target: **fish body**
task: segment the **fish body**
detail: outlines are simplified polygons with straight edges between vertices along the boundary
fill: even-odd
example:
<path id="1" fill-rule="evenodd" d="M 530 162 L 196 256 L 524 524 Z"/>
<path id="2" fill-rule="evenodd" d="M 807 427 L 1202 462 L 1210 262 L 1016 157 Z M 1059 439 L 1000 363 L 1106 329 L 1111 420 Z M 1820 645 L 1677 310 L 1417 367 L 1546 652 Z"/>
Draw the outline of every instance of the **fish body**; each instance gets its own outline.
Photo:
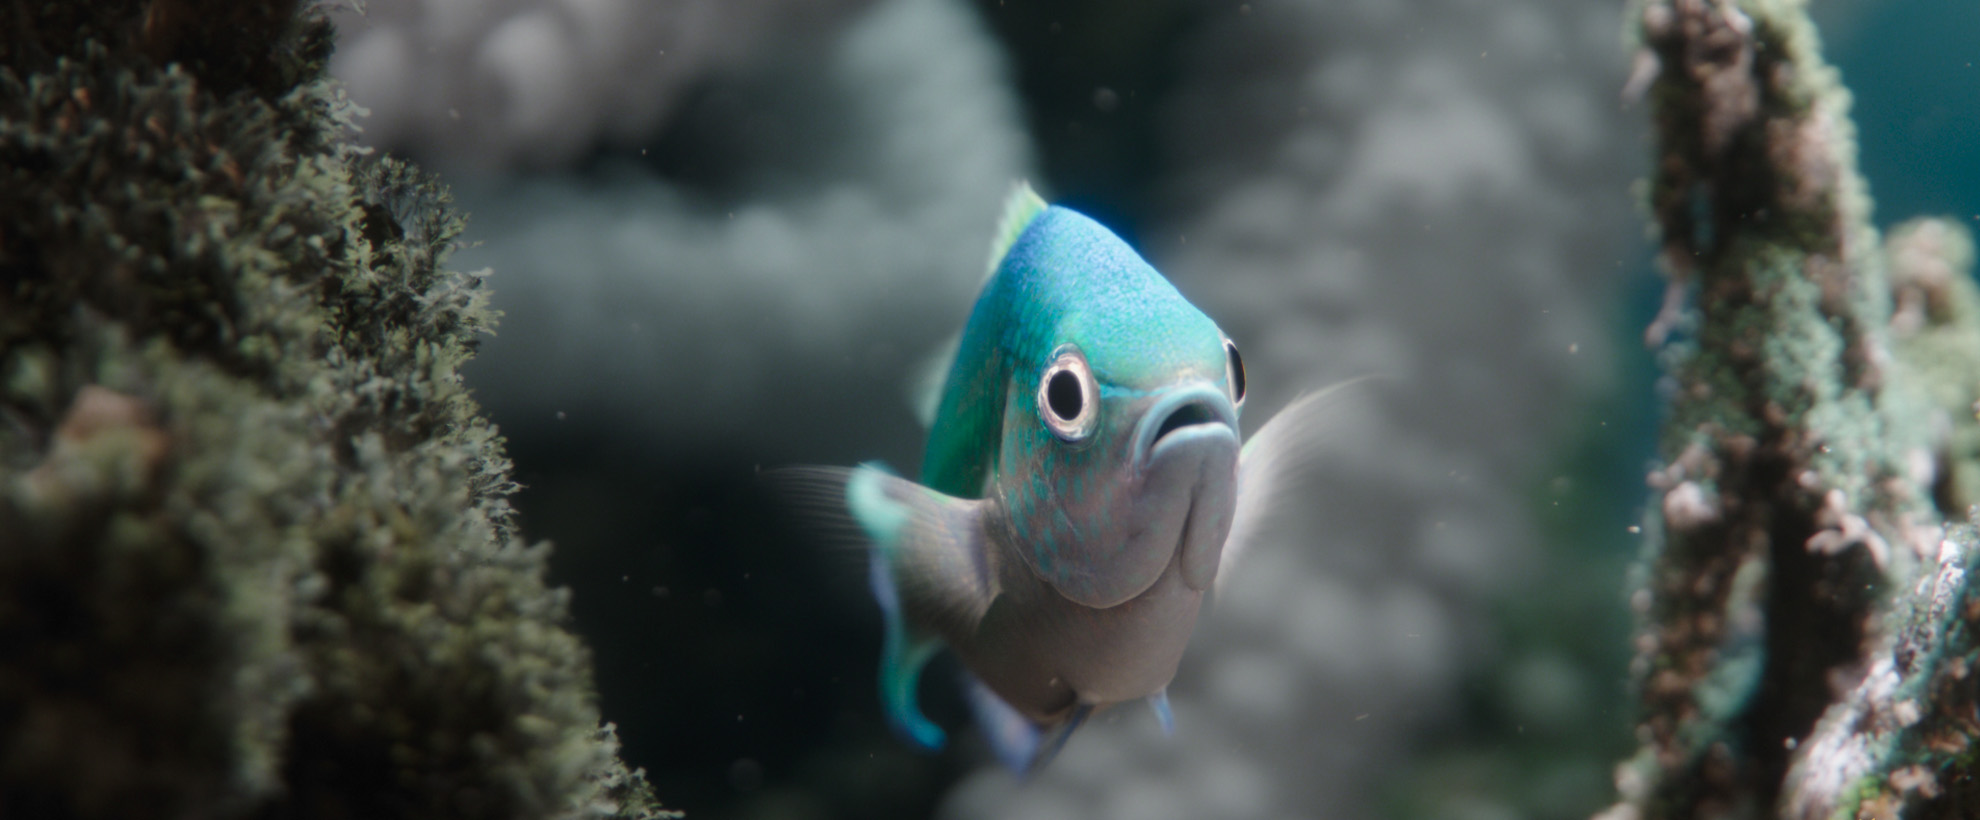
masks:
<path id="1" fill-rule="evenodd" d="M 1313 401 L 1298 402 L 1242 447 L 1237 428 L 1245 390 L 1242 362 L 1229 338 L 1120 238 L 1083 214 L 1046 204 L 1021 185 L 1008 203 L 982 291 L 966 324 L 942 387 L 917 482 L 870 464 L 832 475 L 847 511 L 871 545 L 869 581 L 887 621 L 880 682 L 887 717 L 899 734 L 928 749 L 941 747 L 946 735 L 918 711 L 916 691 L 923 664 L 944 646 L 955 652 L 968 672 L 967 691 L 987 737 L 1006 763 L 1023 772 L 1044 764 L 1096 707 L 1147 699 L 1166 731 L 1172 722 L 1165 694 L 1226 551 L 1243 548 L 1298 447 L 1287 446 L 1307 431 Z"/>

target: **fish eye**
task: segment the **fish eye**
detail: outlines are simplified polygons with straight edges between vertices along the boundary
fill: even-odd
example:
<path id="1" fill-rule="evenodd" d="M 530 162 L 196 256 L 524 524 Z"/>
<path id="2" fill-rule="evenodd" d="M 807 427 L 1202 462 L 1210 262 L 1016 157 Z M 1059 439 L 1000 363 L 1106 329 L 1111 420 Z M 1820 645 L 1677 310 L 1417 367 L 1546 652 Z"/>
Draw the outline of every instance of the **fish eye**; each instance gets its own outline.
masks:
<path id="1" fill-rule="evenodd" d="M 1077 441 L 1088 436 L 1096 418 L 1097 389 L 1087 363 L 1078 349 L 1069 345 L 1060 349 L 1042 376 L 1037 397 L 1040 414 L 1047 427 L 1062 440 Z"/>
<path id="2" fill-rule="evenodd" d="M 1247 385 L 1245 369 L 1237 347 L 1228 337 L 1224 342 L 1227 359 L 1233 405 L 1241 406 L 1245 398 Z"/>

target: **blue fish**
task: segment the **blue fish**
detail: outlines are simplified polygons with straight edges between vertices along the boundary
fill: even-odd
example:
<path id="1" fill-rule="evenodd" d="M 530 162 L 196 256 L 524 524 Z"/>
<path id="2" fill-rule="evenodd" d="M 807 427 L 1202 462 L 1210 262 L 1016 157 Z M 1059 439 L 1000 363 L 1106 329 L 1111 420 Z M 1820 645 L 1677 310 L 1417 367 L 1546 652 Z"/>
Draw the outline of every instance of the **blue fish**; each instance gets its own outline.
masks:
<path id="1" fill-rule="evenodd" d="M 1167 733 L 1174 724 L 1165 694 L 1220 565 L 1250 546 L 1285 479 L 1312 455 L 1312 435 L 1332 389 L 1297 400 L 1241 447 L 1237 425 L 1246 394 L 1245 370 L 1236 345 L 1119 237 L 1083 214 L 1047 204 L 1021 183 L 1008 201 L 992 250 L 990 270 L 943 379 L 917 483 L 871 463 L 854 469 L 812 468 L 804 474 L 849 516 L 870 547 L 870 585 L 886 619 L 879 683 L 886 714 L 896 733 L 922 748 L 940 749 L 946 736 L 917 706 L 917 684 L 926 661 L 947 646 L 967 669 L 966 693 L 994 750 L 1015 771 L 1030 772 L 1047 763 L 1095 708 L 1145 699 Z"/>

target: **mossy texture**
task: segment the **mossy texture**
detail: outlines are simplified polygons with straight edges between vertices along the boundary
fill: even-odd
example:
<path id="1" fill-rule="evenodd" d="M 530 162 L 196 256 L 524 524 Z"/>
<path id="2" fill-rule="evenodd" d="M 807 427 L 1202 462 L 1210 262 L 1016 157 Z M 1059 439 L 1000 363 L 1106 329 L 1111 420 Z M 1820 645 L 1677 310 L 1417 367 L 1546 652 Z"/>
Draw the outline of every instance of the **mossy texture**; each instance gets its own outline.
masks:
<path id="1" fill-rule="evenodd" d="M 1822 817 L 1860 803 L 1866 779 L 1917 786 L 1917 775 L 1889 755 L 1866 767 L 1837 753 L 1870 724 L 1849 715 L 1892 712 L 1891 687 L 1857 698 L 1909 639 L 1955 640 L 1919 578 L 1943 577 L 1945 560 L 1959 560 L 1941 521 L 1964 518 L 1976 485 L 1974 408 L 1980 329 L 1970 277 L 1972 242 L 1955 224 L 1908 224 L 1886 246 L 1871 227 L 1869 194 L 1857 173 L 1848 93 L 1825 62 L 1802 4 L 1793 0 L 1644 0 L 1633 6 L 1657 149 L 1647 203 L 1658 231 L 1671 294 L 1649 337 L 1662 346 L 1672 399 L 1662 447 L 1665 465 L 1653 473 L 1652 534 L 1633 601 L 1643 619 L 1633 671 L 1641 697 L 1640 752 L 1617 772 L 1623 798 L 1609 817 Z"/>
<path id="2" fill-rule="evenodd" d="M 661 814 L 639 774 L 621 765 L 610 725 L 600 726 L 586 650 L 567 627 L 565 594 L 542 583 L 545 548 L 522 541 L 505 498 L 514 489 L 500 439 L 463 388 L 458 371 L 492 321 L 478 277 L 442 267 L 462 223 L 433 179 L 348 144 L 350 106 L 323 73 L 332 33 L 317 11 L 282 2 L 13 2 L 0 5 L 0 817 L 651 817 Z"/>

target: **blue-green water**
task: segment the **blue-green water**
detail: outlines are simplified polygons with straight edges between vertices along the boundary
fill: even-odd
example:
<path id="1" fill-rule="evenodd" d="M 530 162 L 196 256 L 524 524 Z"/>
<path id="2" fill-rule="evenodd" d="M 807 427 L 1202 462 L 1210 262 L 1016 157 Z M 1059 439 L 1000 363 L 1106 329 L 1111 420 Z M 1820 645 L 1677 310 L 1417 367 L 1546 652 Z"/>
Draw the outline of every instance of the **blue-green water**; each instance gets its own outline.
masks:
<path id="1" fill-rule="evenodd" d="M 1914 216 L 1938 214 L 1959 215 L 1971 226 L 1980 220 L 1980 5 L 1936 0 L 1906 0 L 1902 2 L 1867 3 L 1824 35 L 1829 55 L 1856 99 L 1853 110 L 1860 137 L 1860 165 L 1876 202 L 1876 223 L 1883 228 Z"/>

